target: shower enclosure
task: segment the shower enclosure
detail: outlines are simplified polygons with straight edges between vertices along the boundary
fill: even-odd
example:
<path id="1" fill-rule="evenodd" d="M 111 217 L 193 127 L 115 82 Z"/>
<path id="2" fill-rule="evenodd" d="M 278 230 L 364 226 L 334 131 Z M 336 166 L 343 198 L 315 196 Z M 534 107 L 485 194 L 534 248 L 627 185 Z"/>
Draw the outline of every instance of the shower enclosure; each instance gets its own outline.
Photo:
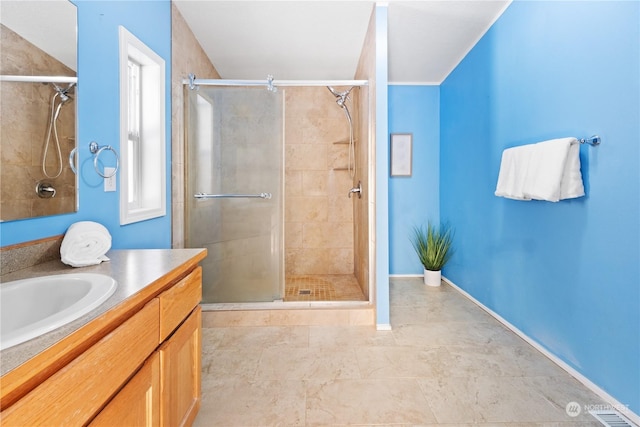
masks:
<path id="1" fill-rule="evenodd" d="M 308 301 L 367 301 L 369 280 L 360 280 L 359 267 L 366 264 L 367 243 L 366 227 L 356 226 L 356 211 L 366 212 L 369 197 L 365 190 L 363 198 L 349 196 L 359 190 L 358 181 L 367 182 L 367 135 L 363 136 L 359 147 L 357 138 L 367 126 L 360 109 L 354 109 L 353 94 L 366 94 L 357 86 L 366 85 L 364 81 L 346 81 L 343 85 L 322 83 L 280 82 L 280 86 L 299 86 L 276 88 L 272 79 L 266 81 L 243 81 L 199 80 L 205 84 L 196 84 L 192 78 L 185 82 L 185 247 L 207 247 L 208 256 L 203 263 L 203 304 Z M 362 166 L 355 168 L 356 151 Z"/>
<path id="2" fill-rule="evenodd" d="M 230 302 L 258 302 L 282 299 L 284 286 L 283 257 L 283 93 L 256 88 L 203 86 L 196 90 L 186 89 L 188 128 L 186 151 L 187 160 L 186 205 L 187 211 L 185 227 L 186 245 L 190 247 L 203 247 L 208 249 L 208 256 L 202 264 L 205 283 L 203 290 L 203 302 L 211 303 Z"/>

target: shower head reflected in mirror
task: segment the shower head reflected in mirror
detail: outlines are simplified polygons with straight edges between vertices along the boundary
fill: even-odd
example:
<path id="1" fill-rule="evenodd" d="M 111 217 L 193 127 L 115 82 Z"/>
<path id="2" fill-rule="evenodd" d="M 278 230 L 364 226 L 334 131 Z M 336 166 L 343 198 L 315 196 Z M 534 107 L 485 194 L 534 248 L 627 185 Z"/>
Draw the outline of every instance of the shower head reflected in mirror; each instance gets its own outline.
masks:
<path id="1" fill-rule="evenodd" d="M 56 83 L 51 82 L 54 92 L 51 98 L 49 121 L 42 154 L 41 169 L 45 177 L 53 179 L 58 178 L 61 174 L 63 169 L 61 147 L 60 141 L 57 128 L 58 120 L 62 108 L 64 104 L 73 99 L 71 95 L 74 89 L 75 83 L 71 83 L 65 88 L 60 87 Z M 56 156 L 55 160 L 57 166 L 54 173 L 50 175 L 47 162 L 49 148 L 52 143 L 54 147 Z M 55 101 L 58 97 L 58 102 Z"/>
<path id="2" fill-rule="evenodd" d="M 71 82 L 66 88 L 62 88 L 55 83 L 51 83 L 54 87 L 54 88 L 57 93 L 57 95 L 63 103 L 68 101 L 68 100 L 73 98 L 70 95 L 73 91 L 75 84 L 75 83 Z"/>

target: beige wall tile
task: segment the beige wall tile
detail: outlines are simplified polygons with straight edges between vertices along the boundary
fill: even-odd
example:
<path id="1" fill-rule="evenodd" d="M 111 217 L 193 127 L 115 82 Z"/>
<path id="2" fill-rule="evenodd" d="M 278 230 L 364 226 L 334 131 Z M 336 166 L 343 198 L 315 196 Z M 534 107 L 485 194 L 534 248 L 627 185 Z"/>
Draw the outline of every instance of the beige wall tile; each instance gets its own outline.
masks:
<path id="1" fill-rule="evenodd" d="M 285 266 L 286 274 L 353 274 L 353 249 L 331 248 L 304 248 L 289 250 L 286 255 Z"/>
<path id="2" fill-rule="evenodd" d="M 299 222 L 287 222 L 285 225 L 285 245 L 287 249 L 292 248 L 303 248 L 303 223 Z"/>
<path id="3" fill-rule="evenodd" d="M 322 171 L 302 171 L 302 187 L 304 195 L 311 196 L 325 196 L 328 194 L 329 176 L 329 172 L 326 170 Z"/>
<path id="4" fill-rule="evenodd" d="M 289 170 L 285 170 L 285 197 L 294 196 L 304 196 L 302 180 L 303 171 Z"/>
<path id="5" fill-rule="evenodd" d="M 353 220 L 354 216 L 353 209 L 353 204 L 357 202 L 357 197 L 348 198 L 346 194 L 345 195 L 331 196 L 328 200 L 329 208 L 328 221 L 333 222 L 350 222 L 352 225 L 352 234 L 354 225 Z"/>
<path id="6" fill-rule="evenodd" d="M 353 224 L 349 222 L 327 222 L 325 223 L 308 223 L 303 225 L 303 248 L 342 248 L 353 249 Z"/>
<path id="7" fill-rule="evenodd" d="M 312 222 L 314 221 L 323 222 L 327 221 L 328 215 L 328 202 L 326 197 L 289 197 L 285 204 L 285 222 Z"/>
<path id="8" fill-rule="evenodd" d="M 326 145 L 306 144 L 287 144 L 285 147 L 285 168 L 289 170 L 297 170 L 301 171 L 308 170 L 312 170 L 319 171 L 327 169 L 327 149 Z"/>

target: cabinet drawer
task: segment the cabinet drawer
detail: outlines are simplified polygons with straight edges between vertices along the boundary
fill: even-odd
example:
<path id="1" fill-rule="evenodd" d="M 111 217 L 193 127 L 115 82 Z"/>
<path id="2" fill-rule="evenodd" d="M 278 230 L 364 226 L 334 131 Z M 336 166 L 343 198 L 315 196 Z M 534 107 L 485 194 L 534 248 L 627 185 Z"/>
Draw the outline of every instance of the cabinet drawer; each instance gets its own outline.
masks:
<path id="1" fill-rule="evenodd" d="M 202 289 L 201 285 L 202 277 L 202 268 L 198 266 L 195 270 L 171 288 L 159 295 L 160 307 L 160 342 L 164 341 L 191 312 L 195 306 L 199 304 L 202 298 Z"/>
<path id="2" fill-rule="evenodd" d="M 25 396 L 1 413 L 3 426 L 32 426 L 79 425 L 86 424 L 142 364 L 148 356 L 157 346 L 157 339 L 159 332 L 159 303 L 157 299 L 153 299 L 140 311 Z"/>

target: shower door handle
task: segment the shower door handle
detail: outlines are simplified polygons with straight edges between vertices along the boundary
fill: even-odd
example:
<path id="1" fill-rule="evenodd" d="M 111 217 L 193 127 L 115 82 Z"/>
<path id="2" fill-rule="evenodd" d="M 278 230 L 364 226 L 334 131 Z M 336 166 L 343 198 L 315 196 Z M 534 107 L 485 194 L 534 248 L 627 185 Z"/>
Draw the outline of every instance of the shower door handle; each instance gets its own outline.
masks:
<path id="1" fill-rule="evenodd" d="M 264 192 L 257 194 L 216 194 L 196 193 L 193 197 L 197 199 L 209 199 L 230 198 L 255 198 L 268 199 L 266 200 L 273 198 L 271 193 Z"/>

